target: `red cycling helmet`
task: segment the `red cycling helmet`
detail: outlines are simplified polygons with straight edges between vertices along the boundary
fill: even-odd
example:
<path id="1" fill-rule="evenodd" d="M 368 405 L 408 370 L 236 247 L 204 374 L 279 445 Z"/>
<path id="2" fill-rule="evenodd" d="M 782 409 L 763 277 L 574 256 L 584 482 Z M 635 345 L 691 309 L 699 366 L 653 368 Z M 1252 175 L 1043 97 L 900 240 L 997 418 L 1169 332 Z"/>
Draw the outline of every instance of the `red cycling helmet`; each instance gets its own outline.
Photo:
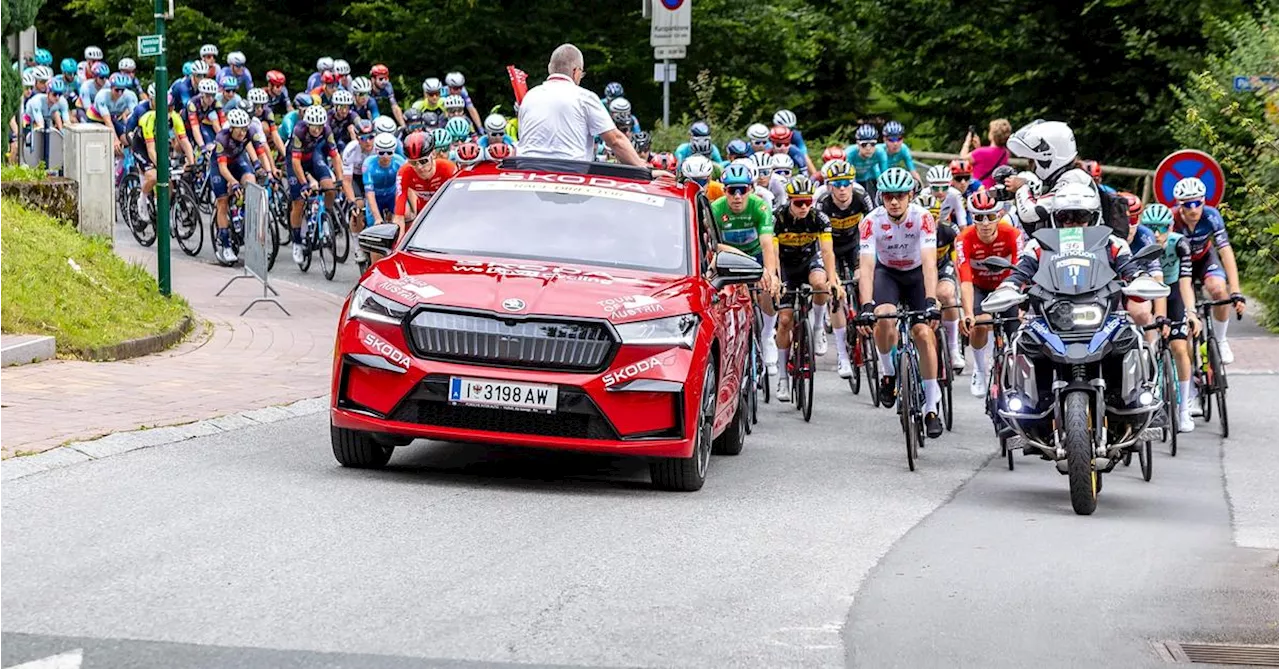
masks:
<path id="1" fill-rule="evenodd" d="M 333 84 L 337 84 L 337 75 L 330 71 L 325 71 L 322 75 L 322 84 L 326 85 Z"/>
<path id="2" fill-rule="evenodd" d="M 266 77 L 269 84 L 274 85 L 284 85 L 286 82 L 286 78 L 284 74 L 277 70 L 271 70 L 266 73 Z"/>
<path id="3" fill-rule="evenodd" d="M 825 163 L 834 160 L 841 160 L 845 159 L 846 155 L 844 148 L 835 145 L 825 148 L 822 155 L 822 162 Z"/>
<path id="4" fill-rule="evenodd" d="M 1000 204 L 985 190 L 979 190 L 968 197 L 968 207 L 970 212 L 976 215 L 996 213 L 1000 210 Z"/>
<path id="5" fill-rule="evenodd" d="M 950 171 L 953 177 L 972 174 L 972 168 L 971 163 L 967 160 L 957 159 L 951 161 L 949 165 Z"/>
<path id="6" fill-rule="evenodd" d="M 1081 162 L 1081 168 L 1095 180 L 1101 179 L 1102 171 L 1102 166 L 1097 161 L 1091 160 L 1086 160 Z"/>
<path id="7" fill-rule="evenodd" d="M 769 136 L 770 141 L 775 145 L 782 144 L 790 144 L 793 136 L 793 131 L 788 127 L 781 125 L 774 125 L 770 131 Z"/>
<path id="8" fill-rule="evenodd" d="M 370 69 L 370 77 L 389 77 L 389 69 L 384 64 L 376 64 Z"/>
<path id="9" fill-rule="evenodd" d="M 1140 198 L 1134 194 L 1127 192 L 1118 192 L 1117 195 L 1123 198 L 1127 201 L 1127 211 L 1130 225 L 1135 226 L 1138 224 L 1144 207 Z"/>
<path id="10" fill-rule="evenodd" d="M 504 142 L 500 142 L 490 144 L 487 149 L 487 156 L 489 160 L 496 162 L 504 160 L 513 156 L 515 152 L 512 146 Z"/>
<path id="11" fill-rule="evenodd" d="M 458 161 L 467 164 L 471 164 L 481 160 L 481 149 L 478 144 L 471 142 L 467 142 L 458 146 L 456 150 L 456 154 Z"/>
<path id="12" fill-rule="evenodd" d="M 424 131 L 415 131 L 406 138 L 403 143 L 403 147 L 406 158 L 411 161 L 418 160 L 429 156 L 434 149 L 434 141 Z"/>
<path id="13" fill-rule="evenodd" d="M 673 154 L 669 153 L 658 153 L 651 156 L 650 160 L 650 164 L 652 168 L 671 172 L 675 170 L 677 166 L 677 162 Z"/>

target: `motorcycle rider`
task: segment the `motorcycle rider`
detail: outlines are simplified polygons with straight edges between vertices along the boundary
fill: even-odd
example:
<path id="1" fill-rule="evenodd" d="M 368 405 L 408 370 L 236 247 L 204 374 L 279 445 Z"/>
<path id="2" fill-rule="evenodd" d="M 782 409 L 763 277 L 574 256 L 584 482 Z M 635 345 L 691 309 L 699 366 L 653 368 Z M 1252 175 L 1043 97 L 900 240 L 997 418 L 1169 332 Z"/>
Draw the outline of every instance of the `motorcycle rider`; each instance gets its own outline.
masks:
<path id="1" fill-rule="evenodd" d="M 1034 175 L 1041 181 L 1039 192 L 1034 191 L 1030 180 L 1021 174 L 1008 177 L 1004 181 L 1006 188 L 1014 192 L 1014 206 L 1018 219 L 1029 233 L 1050 222 L 1050 215 L 1054 208 L 1052 198 L 1062 188 L 1071 184 L 1086 186 L 1097 198 L 1097 189 L 1090 175 L 1079 167 L 1077 147 L 1072 130 L 1063 122 L 1037 120 L 1019 130 L 1008 140 L 1007 147 L 1014 156 L 1031 160 Z"/>

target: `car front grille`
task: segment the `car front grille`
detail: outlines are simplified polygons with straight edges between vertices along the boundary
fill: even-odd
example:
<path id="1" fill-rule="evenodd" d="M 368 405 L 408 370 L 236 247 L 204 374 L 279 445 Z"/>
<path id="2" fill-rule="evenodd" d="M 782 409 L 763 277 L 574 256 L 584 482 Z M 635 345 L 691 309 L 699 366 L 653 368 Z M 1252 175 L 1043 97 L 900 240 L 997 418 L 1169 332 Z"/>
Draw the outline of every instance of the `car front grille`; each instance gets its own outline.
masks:
<path id="1" fill-rule="evenodd" d="M 515 319 L 481 313 L 462 313 L 424 310 L 415 315 L 409 325 L 410 339 L 416 355 L 422 358 L 553 371 L 585 372 L 602 370 L 615 349 L 615 342 L 609 328 L 601 322 L 590 321 L 550 320 L 523 317 Z"/>
<path id="2" fill-rule="evenodd" d="M 389 418 L 393 421 L 432 426 L 549 437 L 607 440 L 616 440 L 620 437 L 587 394 L 576 388 L 562 387 L 558 389 L 558 411 L 552 414 L 450 404 L 447 399 L 449 377 L 441 375 L 430 375 L 393 410 Z"/>

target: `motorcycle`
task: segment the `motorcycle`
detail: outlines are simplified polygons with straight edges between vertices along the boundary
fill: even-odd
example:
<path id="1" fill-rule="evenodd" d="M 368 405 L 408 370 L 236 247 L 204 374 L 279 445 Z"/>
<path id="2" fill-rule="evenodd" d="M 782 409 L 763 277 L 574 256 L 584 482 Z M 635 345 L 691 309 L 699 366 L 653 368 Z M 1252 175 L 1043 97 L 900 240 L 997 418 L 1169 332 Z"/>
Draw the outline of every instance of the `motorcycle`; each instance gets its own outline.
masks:
<path id="1" fill-rule="evenodd" d="M 1102 475 L 1109 472 L 1129 453 L 1146 441 L 1160 439 L 1160 429 L 1151 424 L 1161 404 L 1156 386 L 1156 359 L 1142 332 L 1121 306 L 1121 296 L 1152 300 L 1167 296 L 1168 286 L 1143 275 L 1125 285 L 1120 276 L 1130 265 L 1148 263 L 1162 252 L 1156 244 L 1144 248 L 1115 270 L 1109 260 L 1110 229 L 1104 227 L 1041 229 L 1033 235 L 1041 246 L 1041 263 L 1026 291 L 1002 288 L 992 292 L 981 304 L 987 313 L 998 313 L 1026 302 L 1024 324 L 1012 338 L 999 379 L 998 414 L 1015 434 L 1009 445 L 1054 461 L 1059 472 L 1068 476 L 1072 507 L 1078 515 L 1094 513 Z M 1012 268 L 1007 259 L 995 257 L 979 261 L 992 270 Z"/>

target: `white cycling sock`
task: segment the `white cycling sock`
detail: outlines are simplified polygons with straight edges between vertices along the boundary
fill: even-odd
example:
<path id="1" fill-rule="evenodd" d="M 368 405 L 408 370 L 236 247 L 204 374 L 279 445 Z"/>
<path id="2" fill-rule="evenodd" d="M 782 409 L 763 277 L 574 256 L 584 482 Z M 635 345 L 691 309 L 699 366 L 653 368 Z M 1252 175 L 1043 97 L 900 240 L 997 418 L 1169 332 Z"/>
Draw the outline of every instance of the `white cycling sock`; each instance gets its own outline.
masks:
<path id="1" fill-rule="evenodd" d="M 938 405 L 941 396 L 940 387 L 936 379 L 923 380 L 923 386 L 925 393 L 925 412 L 938 412 Z"/>
<path id="2" fill-rule="evenodd" d="M 776 313 L 771 315 L 767 314 L 762 314 L 762 338 L 766 338 L 773 339 L 777 317 Z"/>
<path id="3" fill-rule="evenodd" d="M 992 341 L 989 338 L 987 342 L 982 348 L 973 348 L 976 367 L 978 372 L 984 374 L 988 373 L 988 358 L 993 347 Z"/>
<path id="4" fill-rule="evenodd" d="M 958 320 L 943 320 L 942 323 L 945 330 L 947 343 L 951 349 L 955 349 L 959 348 Z"/>
<path id="5" fill-rule="evenodd" d="M 1191 389 L 1192 383 L 1189 379 L 1188 381 L 1179 381 L 1179 390 L 1180 396 L 1179 407 L 1181 412 L 1185 412 L 1189 410 L 1189 405 L 1191 398 Z"/>
<path id="6" fill-rule="evenodd" d="M 836 341 L 837 347 L 838 361 L 846 361 L 850 358 L 847 348 L 847 327 L 841 327 L 839 328 L 833 328 L 833 335 Z"/>
<path id="7" fill-rule="evenodd" d="M 893 357 L 891 353 L 880 353 L 877 351 L 879 359 L 879 363 L 881 374 L 885 376 L 895 376 L 896 372 Z"/>
<path id="8" fill-rule="evenodd" d="M 779 354 L 778 367 L 780 376 L 785 376 L 787 373 L 787 363 L 789 355 L 789 347 L 785 348 L 779 347 Z"/>
<path id="9" fill-rule="evenodd" d="M 1214 318 L 1215 337 L 1219 343 L 1225 342 L 1227 339 L 1227 330 L 1230 320 L 1219 320 Z"/>

